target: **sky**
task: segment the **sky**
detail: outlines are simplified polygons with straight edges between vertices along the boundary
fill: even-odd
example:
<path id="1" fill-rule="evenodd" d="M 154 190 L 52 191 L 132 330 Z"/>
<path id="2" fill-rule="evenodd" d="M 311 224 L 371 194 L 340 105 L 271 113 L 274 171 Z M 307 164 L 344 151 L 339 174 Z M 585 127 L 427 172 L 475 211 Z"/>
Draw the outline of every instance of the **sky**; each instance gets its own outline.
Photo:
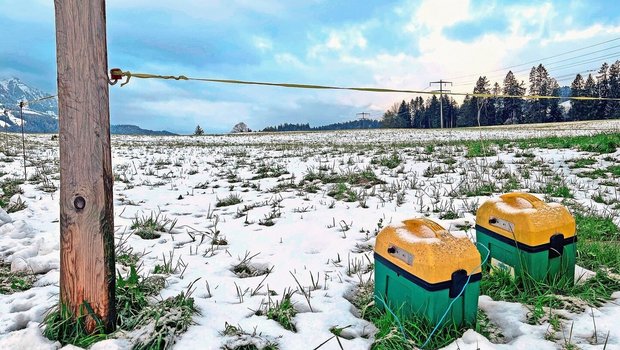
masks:
<path id="1" fill-rule="evenodd" d="M 485 75 L 492 81 L 501 83 L 509 67 L 524 81 L 534 61 L 543 63 L 562 85 L 569 85 L 576 73 L 597 69 L 603 61 L 612 62 L 620 58 L 620 40 L 565 54 L 569 51 L 620 38 L 620 13 L 615 0 L 589 1 L 554 0 L 550 1 L 385 0 L 379 1 L 339 0 L 260 0 L 106 0 L 109 66 L 135 72 L 196 77 L 329 85 L 431 90 L 429 82 L 441 79 L 453 81 L 452 91 L 469 92 L 478 76 Z M 195 82 L 133 79 L 126 87 L 111 86 L 110 108 L 112 124 L 134 124 L 150 129 L 190 134 L 198 123 L 209 133 L 227 133 L 237 122 L 244 122 L 253 130 L 286 122 L 316 126 L 355 119 L 357 113 L 366 112 L 377 119 L 394 103 L 403 99 L 410 100 L 415 95 L 338 91 L 317 91 Z M 54 5 L 52 0 L 0 0 L 0 78 L 18 77 L 27 84 L 51 93 L 56 92 Z"/>

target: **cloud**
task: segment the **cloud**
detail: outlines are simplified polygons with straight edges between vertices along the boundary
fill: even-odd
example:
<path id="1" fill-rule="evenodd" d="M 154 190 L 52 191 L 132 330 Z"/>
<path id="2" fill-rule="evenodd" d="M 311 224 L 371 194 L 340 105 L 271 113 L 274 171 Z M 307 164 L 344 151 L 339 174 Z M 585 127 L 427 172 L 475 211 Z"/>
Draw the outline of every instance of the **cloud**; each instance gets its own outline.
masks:
<path id="1" fill-rule="evenodd" d="M 470 0 L 424 0 L 416 7 L 410 21 L 404 28 L 409 32 L 414 33 L 420 30 L 428 30 L 441 32 L 444 28 L 455 24 L 464 21 L 471 19 L 472 15 L 470 12 Z"/>
<path id="2" fill-rule="evenodd" d="M 299 58 L 294 55 L 290 53 L 279 53 L 274 56 L 274 58 L 276 63 L 284 67 L 287 67 L 297 69 L 307 69 L 307 67 Z"/>
<path id="3" fill-rule="evenodd" d="M 253 36 L 253 42 L 255 47 L 261 51 L 269 51 L 273 48 L 273 44 L 271 40 L 269 38 L 258 36 Z"/>
<path id="4" fill-rule="evenodd" d="M 157 128 L 165 128 L 172 131 L 179 132 L 188 132 L 188 130 L 193 130 L 196 125 L 201 125 L 206 132 L 228 132 L 236 122 L 244 121 L 248 122 L 254 107 L 250 104 L 242 102 L 230 101 L 211 101 L 203 99 L 191 98 L 172 98 L 174 99 L 156 100 L 151 101 L 146 104 L 138 101 L 131 102 L 125 107 L 130 110 L 139 111 L 140 115 L 134 115 L 130 114 L 125 117 L 131 120 L 142 125 L 148 125 L 141 116 L 147 115 L 152 116 L 156 116 L 160 119 L 160 123 L 150 123 L 151 127 Z"/>
<path id="5" fill-rule="evenodd" d="M 324 35 L 323 41 L 310 47 L 308 51 L 308 58 L 312 59 L 319 58 L 323 58 L 327 55 L 343 53 L 360 52 L 367 48 L 368 42 L 364 35 L 364 31 L 367 29 L 368 25 L 360 25 L 328 30 Z"/>
<path id="6" fill-rule="evenodd" d="M 615 35 L 620 33 L 620 25 L 604 25 L 597 23 L 587 27 L 576 29 L 571 29 L 561 32 L 555 33 L 551 38 L 542 40 L 541 45 L 547 45 L 551 43 L 556 43 L 576 41 L 581 41 L 593 38 L 599 38 L 603 36 Z"/>

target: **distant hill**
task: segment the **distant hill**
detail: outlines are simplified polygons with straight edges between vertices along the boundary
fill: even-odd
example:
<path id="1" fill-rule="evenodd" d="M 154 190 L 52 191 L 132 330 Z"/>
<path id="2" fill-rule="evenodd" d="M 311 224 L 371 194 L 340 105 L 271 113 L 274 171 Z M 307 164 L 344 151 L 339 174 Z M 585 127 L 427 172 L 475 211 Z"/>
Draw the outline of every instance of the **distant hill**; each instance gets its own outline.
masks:
<path id="1" fill-rule="evenodd" d="M 112 134 L 131 135 L 150 135 L 169 136 L 178 135 L 164 130 L 160 131 L 156 131 L 144 129 L 134 125 L 111 125 L 110 131 Z"/>
<path id="2" fill-rule="evenodd" d="M 31 101 L 51 95 L 26 84 L 16 77 L 4 80 L 0 80 L 0 131 L 20 132 L 22 123 L 23 122 L 25 131 L 31 133 L 57 133 L 59 128 L 58 121 L 58 103 L 56 98 L 48 99 L 33 103 L 23 109 L 23 120 L 20 117 L 19 102 L 24 100 Z M 140 135 L 176 135 L 167 131 L 155 131 L 144 129 L 134 125 L 111 125 L 111 134 Z"/>

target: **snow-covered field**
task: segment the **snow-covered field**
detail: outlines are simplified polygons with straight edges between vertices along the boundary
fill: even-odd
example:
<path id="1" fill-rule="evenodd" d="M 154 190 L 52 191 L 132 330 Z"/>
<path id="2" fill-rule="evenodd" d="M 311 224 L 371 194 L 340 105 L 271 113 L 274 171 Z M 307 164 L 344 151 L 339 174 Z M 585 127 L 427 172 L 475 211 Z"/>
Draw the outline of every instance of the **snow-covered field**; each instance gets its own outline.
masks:
<path id="1" fill-rule="evenodd" d="M 591 122 L 456 130 L 381 130 L 190 137 L 145 137 L 113 136 L 114 193 L 116 240 L 140 255 L 140 273 L 145 276 L 164 271 L 165 287 L 155 297 L 159 299 L 177 295 L 195 281 L 193 296 L 200 314 L 194 317 L 195 323 L 175 342 L 174 349 L 232 349 L 253 343 L 259 348 L 269 345 L 281 349 L 313 349 L 332 338 L 319 349 L 340 349 L 339 340 L 344 349 L 368 349 L 374 341 L 375 326 L 362 318 L 349 300 L 361 284 L 372 281 L 372 249 L 378 229 L 411 217 L 429 216 L 454 233 L 472 235 L 476 207 L 485 200 L 507 189 L 532 191 L 549 200 L 561 200 L 544 191 L 547 186 L 567 186 L 577 204 L 612 213 L 618 210 L 620 183 L 618 177 L 590 179 L 578 173 L 619 163 L 620 150 L 607 154 L 589 153 L 574 149 L 521 149 L 514 145 L 500 147 L 485 142 L 494 155 L 486 157 L 466 157 L 467 149 L 456 141 L 587 135 L 620 130 L 620 121 Z M 23 192 L 10 199 L 14 204 L 20 197 L 28 207 L 10 214 L 0 211 L 0 261 L 10 265 L 11 272 L 22 271 L 36 275 L 32 288 L 0 295 L 0 349 L 56 349 L 62 346 L 43 337 L 39 324 L 47 310 L 58 302 L 59 259 L 58 142 L 47 135 L 28 135 L 28 175 L 34 179 L 21 185 Z M 549 323 L 533 324 L 527 321 L 531 306 L 480 297 L 480 308 L 503 337 L 495 344 L 470 329 L 448 349 L 472 349 L 519 348 L 554 349 L 567 348 L 567 338 L 561 333 L 550 336 Z M 620 291 L 602 306 L 579 312 L 562 311 L 563 331 L 573 330 L 568 344 L 583 349 L 603 349 L 609 331 L 606 349 L 620 349 Z M 159 214 L 159 219 L 177 220 L 171 232 L 161 232 L 159 238 L 145 239 L 130 233 L 133 220 Z M 293 292 L 295 331 L 285 329 L 277 322 L 266 317 L 264 311 L 289 291 Z M 11 135 L 8 155 L 1 155 L 0 170 L 3 179 L 23 176 L 18 139 Z M 131 334 L 94 344 L 93 349 L 130 349 Z M 591 158 L 595 161 L 588 169 L 570 167 L 576 159 Z M 345 327 L 337 340 L 330 329 Z M 118 263 L 119 274 L 126 275 L 129 268 Z M 227 324 L 237 327 L 237 332 L 225 332 Z M 0 141 L 2 150 L 7 136 Z M 592 198 L 604 197 L 603 203 Z"/>

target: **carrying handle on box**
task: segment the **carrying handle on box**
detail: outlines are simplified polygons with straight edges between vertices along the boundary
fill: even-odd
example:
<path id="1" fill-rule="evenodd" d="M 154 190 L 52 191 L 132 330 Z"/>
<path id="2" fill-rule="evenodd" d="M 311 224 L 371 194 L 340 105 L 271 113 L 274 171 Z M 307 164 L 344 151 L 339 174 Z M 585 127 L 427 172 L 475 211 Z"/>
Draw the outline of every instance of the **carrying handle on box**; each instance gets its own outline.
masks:
<path id="1" fill-rule="evenodd" d="M 523 199 L 530 203 L 533 207 L 537 209 L 543 207 L 546 203 L 537 197 L 529 193 L 523 192 L 512 192 L 510 193 L 504 194 L 499 197 L 503 199 L 503 200 L 508 201 L 516 201 L 516 199 Z"/>
<path id="2" fill-rule="evenodd" d="M 411 232 L 419 232 L 419 227 L 424 226 L 430 229 L 434 234 L 434 238 L 440 238 L 440 232 L 446 231 L 443 227 L 435 222 L 429 219 L 423 218 L 414 218 L 416 219 L 411 219 L 403 221 L 403 222 Z M 426 237 L 429 238 L 431 237 Z"/>

